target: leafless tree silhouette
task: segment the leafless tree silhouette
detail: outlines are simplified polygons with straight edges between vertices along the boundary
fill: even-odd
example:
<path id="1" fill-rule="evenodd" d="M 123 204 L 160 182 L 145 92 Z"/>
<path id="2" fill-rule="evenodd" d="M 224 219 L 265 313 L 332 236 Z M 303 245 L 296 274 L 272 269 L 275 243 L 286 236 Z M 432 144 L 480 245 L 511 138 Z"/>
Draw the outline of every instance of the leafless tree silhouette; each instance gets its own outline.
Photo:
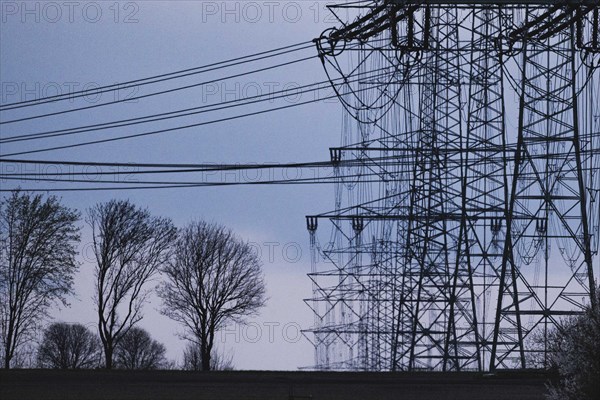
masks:
<path id="1" fill-rule="evenodd" d="M 166 350 L 164 345 L 152 339 L 149 333 L 144 329 L 137 327 L 133 327 L 125 334 L 115 347 L 114 361 L 116 368 L 133 370 L 138 369 L 147 370 L 160 369 L 165 368 L 168 364 L 165 354 Z"/>
<path id="2" fill-rule="evenodd" d="M 147 210 L 140 209 L 128 201 L 111 200 L 107 203 L 99 204 L 88 210 L 88 222 L 92 228 L 94 252 L 96 259 L 96 283 L 94 300 L 97 305 L 99 334 L 104 350 L 106 368 L 111 369 L 113 365 L 113 356 L 115 347 L 127 332 L 142 319 L 142 307 L 149 292 L 144 286 L 156 273 L 161 265 L 167 261 L 171 246 L 176 237 L 176 231 L 170 220 L 151 216 Z"/>
<path id="3" fill-rule="evenodd" d="M 565 319 L 555 328 L 550 333 L 550 368 L 557 372 L 558 378 L 549 386 L 548 400 L 591 400 L 600 398 L 600 308 L 596 305 L 600 303 L 600 287 L 596 292 L 598 297 L 595 306 L 590 305 L 582 315 Z"/>
<path id="4" fill-rule="evenodd" d="M 101 353 L 100 341 L 91 331 L 81 324 L 69 324 L 62 322 L 52 324 L 44 331 L 44 335 L 37 354 L 38 365 L 43 368 L 66 369 L 72 369 L 95 368 L 100 365 Z"/>
<path id="5" fill-rule="evenodd" d="M 4 368 L 9 369 L 16 350 L 30 339 L 43 318 L 47 316 L 47 311 L 51 304 L 58 302 L 67 305 L 66 296 L 72 292 L 73 276 L 78 266 L 75 260 L 76 251 L 75 247 L 79 239 L 79 228 L 75 225 L 80 215 L 75 211 L 61 205 L 56 197 L 52 196 L 44 201 L 41 195 L 31 195 L 25 192 L 15 191 L 0 202 L 0 333 Z"/>
<path id="6" fill-rule="evenodd" d="M 255 314 L 266 302 L 264 281 L 258 256 L 248 244 L 243 242 L 229 230 L 221 226 L 204 222 L 193 222 L 182 231 L 175 247 L 174 257 L 162 270 L 168 279 L 159 286 L 159 294 L 164 302 L 162 313 L 186 326 L 186 338 L 199 345 L 203 370 L 210 370 L 215 333 L 230 322 L 243 323 L 245 317 Z"/>
<path id="7" fill-rule="evenodd" d="M 202 371 L 202 358 L 199 345 L 191 341 L 184 349 L 183 358 L 183 363 L 182 367 L 184 370 L 195 371 Z M 218 352 L 213 349 L 210 361 L 210 370 L 234 370 L 233 357 L 231 354 L 226 354 Z"/>

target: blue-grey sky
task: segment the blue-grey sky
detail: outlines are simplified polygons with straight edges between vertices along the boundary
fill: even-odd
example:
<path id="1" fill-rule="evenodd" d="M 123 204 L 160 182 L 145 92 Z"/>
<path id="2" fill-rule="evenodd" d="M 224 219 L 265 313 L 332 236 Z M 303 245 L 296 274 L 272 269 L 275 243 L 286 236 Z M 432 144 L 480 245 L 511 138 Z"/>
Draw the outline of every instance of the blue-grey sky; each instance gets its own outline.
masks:
<path id="1" fill-rule="evenodd" d="M 0 0 L 0 105 L 103 86 L 209 64 L 311 40 L 338 23 L 327 10 L 325 1 L 12 1 Z M 263 261 L 269 301 L 259 316 L 248 320 L 248 326 L 231 326 L 217 337 L 219 350 L 233 356 L 236 369 L 295 369 L 313 364 L 313 346 L 299 334 L 299 329 L 311 327 L 313 314 L 302 300 L 311 296 L 311 282 L 305 275 L 310 269 L 310 254 L 304 216 L 333 209 L 334 186 L 326 185 L 244 186 L 129 191 L 61 192 L 63 203 L 84 213 L 87 208 L 113 198 L 128 199 L 158 215 L 171 218 L 178 227 L 198 218 L 227 225 L 255 248 Z M 343 107 L 335 100 L 321 101 L 312 104 L 220 123 L 109 143 L 10 157 L 27 159 L 141 163 L 250 163 L 327 161 L 330 147 L 339 146 Z M 327 80 L 320 62 L 315 56 L 309 60 L 266 71 L 154 97 L 18 123 L 1 125 L 1 138 L 136 117 L 224 102 Z M 317 93 L 295 95 L 259 104 L 147 124 L 42 140 L 0 144 L 1 155 L 198 123 L 277 107 L 288 106 L 334 94 L 331 89 Z M 258 62 L 156 84 L 0 113 L 1 121 L 97 104 L 216 79 L 316 55 L 315 47 Z M 70 308 L 52 312 L 56 320 L 83 323 L 95 330 L 95 311 L 93 303 L 93 260 L 89 230 L 82 217 L 81 266 Z M 166 345 L 169 358 L 180 362 L 184 343 L 177 336 L 182 327 L 159 314 L 160 302 L 155 296 L 147 306 L 141 326 Z M 178 176 L 178 180 L 241 182 L 262 179 L 311 178 L 328 175 L 329 170 L 250 171 Z M 41 173 L 81 171 L 81 167 L 40 166 L 0 163 L 0 172 Z M 517 130 L 517 95 L 506 86 L 506 119 L 508 140 L 514 142 Z M 1 189 L 75 187 L 83 184 L 0 180 Z M 143 179 L 166 179 L 170 177 L 129 175 L 127 169 L 113 180 L 133 182 Z M 326 226 L 319 228 L 319 236 L 326 240 L 329 233 Z M 507 71 L 518 71 L 513 59 L 507 65 Z M 561 263 L 558 251 L 551 254 Z M 107 172 L 107 167 L 90 170 Z"/>
<path id="2" fill-rule="evenodd" d="M 161 1 L 31 2 L 0 1 L 0 76 L 2 104 L 96 87 L 198 66 L 310 40 L 335 23 L 321 1 Z M 304 216 L 333 208 L 333 187 L 329 185 L 247 186 L 141 191 L 67 192 L 60 194 L 64 203 L 85 213 L 85 208 L 112 198 L 128 199 L 158 215 L 169 217 L 180 227 L 195 218 L 226 224 L 258 249 L 264 263 L 269 303 L 247 328 L 235 327 L 219 338 L 219 348 L 234 355 L 234 365 L 240 369 L 293 369 L 313 363 L 312 347 L 296 330 L 310 327 L 313 315 L 301 299 L 311 296 L 310 282 L 306 276 L 311 264 Z M 122 162 L 226 163 L 323 161 L 329 159 L 328 147 L 338 145 L 342 107 L 334 101 L 323 102 L 212 125 L 136 139 L 22 156 L 32 159 Z M 2 137 L 96 123 L 221 102 L 327 79 L 317 58 L 308 61 L 191 90 L 79 112 L 2 126 Z M 250 65 L 158 84 L 133 92 L 129 89 L 88 98 L 2 113 L 4 120 L 92 104 L 198 82 L 316 54 L 315 48 Z M 256 107 L 234 109 L 163 123 L 156 123 L 95 134 L 2 145 L 2 154 L 72 143 L 80 140 L 119 135 L 230 116 L 250 111 L 313 99 L 313 93 Z M 82 219 L 83 234 L 81 268 L 76 281 L 76 296 L 70 309 L 55 312 L 55 319 L 88 324 L 93 329 L 95 320 L 92 293 L 93 266 L 88 255 L 89 231 Z M 157 312 L 161 302 L 157 298 L 146 306 L 142 326 L 167 346 L 170 359 L 180 359 L 184 343 L 175 336 L 182 328 Z M 2 188 L 65 187 L 62 183 L 2 181 Z M 243 180 L 249 178 L 240 172 L 209 179 Z M 295 176 L 301 172 L 293 170 L 288 175 Z M 3 163 L 2 168 L 16 168 Z"/>

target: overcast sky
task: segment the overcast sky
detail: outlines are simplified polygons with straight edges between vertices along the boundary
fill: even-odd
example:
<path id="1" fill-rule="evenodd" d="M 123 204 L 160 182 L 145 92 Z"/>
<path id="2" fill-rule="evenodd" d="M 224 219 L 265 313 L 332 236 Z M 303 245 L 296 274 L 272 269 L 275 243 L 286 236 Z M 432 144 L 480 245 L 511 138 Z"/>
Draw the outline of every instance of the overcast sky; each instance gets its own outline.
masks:
<path id="1" fill-rule="evenodd" d="M 1 104 L 10 103 L 106 85 L 198 66 L 311 40 L 334 23 L 321 1 L 241 1 L 25 2 L 1 1 L 0 60 Z M 269 303 L 247 328 L 233 327 L 219 338 L 219 348 L 233 355 L 236 369 L 295 369 L 313 363 L 313 347 L 299 335 L 298 328 L 309 328 L 313 315 L 302 300 L 311 296 L 311 286 L 306 274 L 311 266 L 304 216 L 333 209 L 333 188 L 330 184 L 177 189 L 146 191 L 60 192 L 64 204 L 84 212 L 86 208 L 112 198 L 128 199 L 158 215 L 171 218 L 178 227 L 196 218 L 225 224 L 254 245 L 264 261 Z M 323 161 L 329 158 L 328 148 L 339 144 L 342 109 L 336 102 L 322 102 L 227 122 L 136 139 L 22 156 L 32 159 L 125 162 L 226 163 Z M 4 126 L 0 133 L 3 137 L 133 117 L 203 105 L 325 80 L 320 61 L 315 57 L 309 61 L 172 94 Z M 3 113 L 2 120 L 94 104 L 204 80 L 317 54 L 313 47 L 293 55 L 206 75 L 191 77 L 137 90 L 129 89 L 66 102 Z M 89 243 L 89 230 L 82 219 L 83 235 L 80 271 L 71 308 L 55 314 L 55 319 L 95 326 L 95 310 L 91 301 L 93 272 Z M 184 343 L 175 336 L 182 327 L 157 313 L 161 302 L 157 298 L 146 306 L 142 326 L 167 346 L 169 358 L 180 360 Z M 92 134 L 93 139 L 225 117 L 245 112 L 310 100 L 312 94 L 241 111 L 233 109 L 178 121 Z M 81 140 L 83 136 L 2 145 L 2 154 L 72 143 Z M 18 182 L 2 180 L 2 188 L 62 187 L 66 184 L 46 182 Z M 253 178 L 238 172 L 208 179 L 235 181 Z M 291 170 L 288 177 L 308 173 Z M 3 171 L 20 166 L 2 164 Z M 123 174 L 119 179 L 138 179 Z"/>
<path id="2" fill-rule="evenodd" d="M 0 5 L 0 105 L 77 91 L 192 68 L 303 42 L 307 43 L 337 23 L 327 10 L 325 1 L 59 1 L 29 2 L 1 0 Z M 236 369 L 295 369 L 313 364 L 313 346 L 298 332 L 311 326 L 314 316 L 302 300 L 311 297 L 309 240 L 304 217 L 331 210 L 334 206 L 334 187 L 329 184 L 315 185 L 244 186 L 128 191 L 60 192 L 63 203 L 84 213 L 87 208 L 110 199 L 128 199 L 156 215 L 168 217 L 180 228 L 192 220 L 202 219 L 223 224 L 251 243 L 263 261 L 269 300 L 259 317 L 249 320 L 249 326 L 232 326 L 217 336 L 219 350 L 233 356 Z M 251 163 L 328 161 L 330 147 L 339 146 L 343 107 L 335 100 L 322 101 L 235 120 L 120 141 L 10 157 L 27 159 L 140 163 Z M 1 126 L 0 138 L 118 120 L 219 103 L 327 80 L 318 57 L 300 62 L 294 61 L 318 54 L 312 45 L 301 51 L 227 69 L 146 86 L 87 96 L 79 99 L 0 113 L 1 122 L 25 117 L 108 102 L 217 79 L 283 63 L 290 65 L 163 95 Z M 62 137 L 0 145 L 3 155 L 209 121 L 272 108 L 288 106 L 333 95 L 333 90 L 304 94 L 258 104 L 154 123 Z M 93 294 L 93 257 L 90 246 L 90 232 L 82 217 L 81 267 L 71 308 L 53 312 L 56 320 L 83 323 L 95 330 L 95 310 L 91 298 Z M 167 346 L 169 358 L 180 361 L 184 344 L 178 337 L 182 327 L 159 314 L 160 300 L 152 297 L 141 325 Z M 230 172 L 178 177 L 183 180 L 240 182 L 264 179 L 314 178 L 327 175 L 330 171 L 289 169 L 281 171 Z M 81 167 L 40 166 L 0 163 L 0 172 L 51 173 L 81 171 Z M 0 180 L 2 189 L 80 187 L 84 184 Z M 517 123 L 517 97 L 513 93 L 506 98 L 508 137 L 514 142 Z M 146 178 L 124 172 L 113 179 L 130 182 Z M 318 234 L 327 239 L 329 230 L 321 227 Z M 93 169 L 106 173 L 107 167 Z"/>

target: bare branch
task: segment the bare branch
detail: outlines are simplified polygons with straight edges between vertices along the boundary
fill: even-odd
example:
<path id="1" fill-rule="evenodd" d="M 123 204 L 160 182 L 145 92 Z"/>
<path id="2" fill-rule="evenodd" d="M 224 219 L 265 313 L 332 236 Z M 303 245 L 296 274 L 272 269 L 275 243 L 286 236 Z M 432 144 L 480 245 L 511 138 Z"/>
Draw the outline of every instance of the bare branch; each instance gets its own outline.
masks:
<path id="1" fill-rule="evenodd" d="M 191 340 L 184 349 L 182 369 L 192 371 L 199 371 L 203 370 L 202 357 L 199 344 Z M 210 370 L 234 370 L 233 359 L 233 355 L 213 350 L 210 359 Z"/>
<path id="2" fill-rule="evenodd" d="M 204 222 L 194 222 L 183 229 L 177 242 L 173 259 L 162 270 L 168 279 L 159 286 L 159 294 L 165 303 L 161 313 L 183 324 L 200 347 L 203 369 L 210 369 L 210 362 L 215 332 L 231 322 L 243 323 L 246 317 L 253 315 L 266 303 L 265 286 L 259 259 L 250 246 L 240 240 L 224 227 Z"/>
<path id="3" fill-rule="evenodd" d="M 161 369 L 166 368 L 169 364 L 165 356 L 166 350 L 164 345 L 151 338 L 148 332 L 143 329 L 137 327 L 133 327 L 124 335 L 115 348 L 115 364 L 117 368 L 134 370 L 135 369 L 142 369 L 146 370 L 153 369 Z"/>
<path id="4" fill-rule="evenodd" d="M 4 367 L 9 368 L 16 350 L 30 339 L 40 321 L 47 316 L 47 310 L 53 303 L 58 302 L 67 305 L 67 296 L 72 293 L 73 283 L 73 276 L 78 267 L 75 258 L 76 252 L 75 247 L 80 238 L 79 229 L 75 224 L 79 218 L 78 213 L 61 205 L 56 197 L 50 197 L 44 201 L 41 195 L 33 195 L 15 191 L 0 203 L 0 335 Z"/>
<path id="5" fill-rule="evenodd" d="M 43 339 L 37 353 L 38 365 L 43 368 L 69 369 L 95 368 L 99 366 L 101 348 L 98 338 L 84 326 L 80 324 L 54 323 L 45 330 Z"/>
<path id="6" fill-rule="evenodd" d="M 96 267 L 96 292 L 94 296 L 98 313 L 98 328 L 105 354 L 106 367 L 110 369 L 115 348 L 131 328 L 143 318 L 142 309 L 146 296 L 145 285 L 157 272 L 159 267 L 165 263 L 169 257 L 172 244 L 176 238 L 176 230 L 169 219 L 152 217 L 148 211 L 140 209 L 128 201 L 113 200 L 107 203 L 99 204 L 88 210 L 87 222 L 92 226 L 94 250 L 97 262 Z"/>

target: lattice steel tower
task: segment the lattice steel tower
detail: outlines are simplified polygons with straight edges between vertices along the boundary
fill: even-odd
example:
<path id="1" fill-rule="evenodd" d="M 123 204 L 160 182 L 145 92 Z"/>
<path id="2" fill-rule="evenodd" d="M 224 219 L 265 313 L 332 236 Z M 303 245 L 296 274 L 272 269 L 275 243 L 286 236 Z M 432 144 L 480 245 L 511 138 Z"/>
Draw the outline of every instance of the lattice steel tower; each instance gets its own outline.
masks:
<path id="1" fill-rule="evenodd" d="M 586 306 L 596 306 L 594 273 L 597 273 L 600 203 L 600 30 L 598 1 L 500 0 L 448 0 L 414 1 L 361 1 L 330 6 L 341 23 L 315 40 L 323 65 L 344 108 L 341 146 L 329 150 L 337 179 L 334 211 L 306 217 L 312 248 L 313 297 L 306 300 L 315 313 L 314 327 L 306 332 L 315 345 L 315 368 L 363 370 L 486 370 L 544 365 L 547 357 L 545 335 L 563 317 L 580 313 Z M 325 241 L 322 233 L 324 224 L 330 234 Z"/>

